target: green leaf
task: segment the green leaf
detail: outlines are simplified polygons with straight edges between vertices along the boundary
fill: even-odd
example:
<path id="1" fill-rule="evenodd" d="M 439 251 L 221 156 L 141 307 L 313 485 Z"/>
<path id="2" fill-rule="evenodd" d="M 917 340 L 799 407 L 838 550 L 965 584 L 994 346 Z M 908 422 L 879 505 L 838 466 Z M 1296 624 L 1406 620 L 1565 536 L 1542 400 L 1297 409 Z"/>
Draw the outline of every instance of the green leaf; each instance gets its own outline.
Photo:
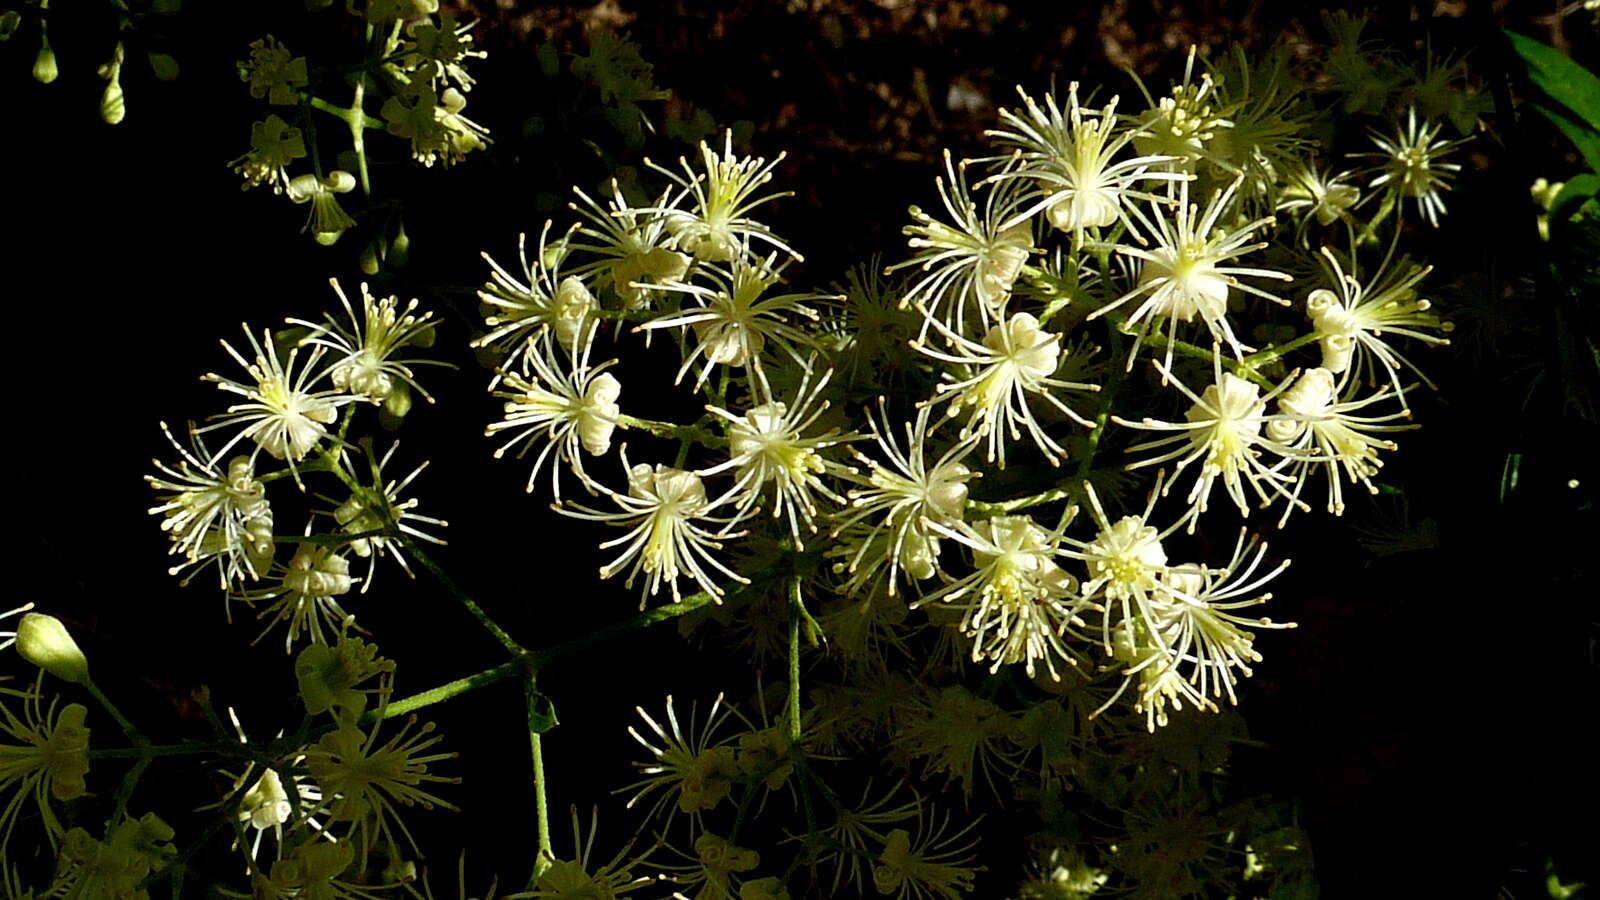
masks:
<path id="1" fill-rule="evenodd" d="M 1555 197 L 1550 206 L 1549 215 L 1552 222 L 1566 221 L 1586 199 L 1600 195 L 1600 176 L 1592 173 L 1584 173 L 1569 179 Z"/>
<path id="2" fill-rule="evenodd" d="M 1589 166 L 1600 172 L 1600 133 L 1586 126 L 1581 122 L 1567 115 L 1563 110 L 1531 102 L 1530 106 L 1548 119 L 1573 143 Z"/>
<path id="3" fill-rule="evenodd" d="M 1574 117 L 1587 124 L 1590 130 L 1600 133 L 1600 78 L 1555 49 L 1525 36 L 1505 31 L 1515 50 L 1528 65 L 1528 74 L 1531 81 L 1551 98 L 1567 108 Z"/>

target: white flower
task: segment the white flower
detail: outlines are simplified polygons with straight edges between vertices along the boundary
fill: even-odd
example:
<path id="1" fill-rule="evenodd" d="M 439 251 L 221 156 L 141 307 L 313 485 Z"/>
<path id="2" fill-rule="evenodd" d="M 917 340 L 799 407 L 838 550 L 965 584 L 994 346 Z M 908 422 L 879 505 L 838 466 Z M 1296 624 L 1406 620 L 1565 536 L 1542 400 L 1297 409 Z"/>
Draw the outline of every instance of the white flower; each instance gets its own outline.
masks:
<path id="1" fill-rule="evenodd" d="M 1058 659 L 1075 666 L 1077 662 L 1062 637 L 1069 626 L 1085 624 L 1076 615 L 1084 605 L 1076 593 L 1077 580 L 1054 562 L 1069 514 L 1055 531 L 1047 532 L 1026 516 L 998 516 L 973 524 L 959 523 L 954 529 L 930 520 L 927 527 L 972 549 L 975 572 L 923 597 L 914 606 L 940 602 L 961 608 L 960 632 L 973 639 L 972 661 L 991 660 L 991 673 L 1006 664 L 1022 662 L 1030 679 L 1035 673 L 1037 661 L 1042 660 L 1052 679 L 1061 680 L 1055 664 Z"/>
<path id="2" fill-rule="evenodd" d="M 236 592 L 235 596 L 251 604 L 266 600 L 272 601 L 258 616 L 269 621 L 255 641 L 262 639 L 281 622 L 289 623 L 284 646 L 289 653 L 303 630 L 314 644 L 328 644 L 324 624 L 335 634 L 353 617 L 344 611 L 335 597 L 348 593 L 358 580 L 349 576 L 349 562 L 336 548 L 301 542 L 287 566 L 275 565 L 274 569 L 279 578 L 278 584 L 262 588 Z"/>
<path id="3" fill-rule="evenodd" d="M 820 476 L 831 472 L 836 475 L 848 470 L 824 457 L 820 452 L 851 439 L 835 429 L 809 437 L 802 435 L 830 405 L 819 400 L 832 375 L 831 368 L 812 384 L 810 369 L 806 369 L 792 405 L 773 399 L 753 406 L 741 416 L 719 407 L 707 406 L 708 411 L 726 421 L 730 460 L 697 473 L 704 477 L 732 469 L 736 471 L 736 483 L 731 492 L 741 497 L 736 506 L 735 518 L 744 519 L 760 498 L 763 486 L 771 481 L 774 486 L 773 517 L 786 519 L 797 549 L 803 549 L 801 526 L 816 532 L 817 494 L 841 506 L 847 501 L 824 484 Z M 763 377 L 756 382 L 769 393 Z"/>
<path id="4" fill-rule="evenodd" d="M 1248 678 L 1252 673 L 1250 665 L 1263 659 L 1253 646 L 1254 634 L 1246 628 L 1294 628 L 1294 623 L 1275 623 L 1268 619 L 1242 616 L 1233 611 L 1267 602 L 1272 596 L 1259 590 L 1288 566 L 1287 559 L 1269 571 L 1258 574 L 1267 546 L 1253 538 L 1248 541 L 1242 528 L 1231 559 L 1221 570 L 1193 564 L 1172 567 L 1161 577 L 1167 590 L 1151 598 L 1152 617 L 1120 632 L 1114 657 L 1128 664 L 1123 685 L 1101 709 L 1108 708 L 1136 679 L 1140 686 L 1136 710 L 1145 712 L 1148 730 L 1167 724 L 1166 707 L 1182 708 L 1185 701 L 1199 708 L 1216 710 L 1215 699 L 1225 695 L 1231 703 L 1237 704 L 1235 689 L 1239 673 Z"/>
<path id="5" fill-rule="evenodd" d="M 1277 394 L 1276 390 L 1263 397 L 1257 384 L 1221 369 L 1220 348 L 1213 353 L 1214 382 L 1198 396 L 1158 362 L 1154 363 L 1166 382 L 1170 380 L 1192 402 L 1183 423 L 1168 423 L 1147 417 L 1137 423 L 1116 416 L 1112 419 L 1122 426 L 1146 430 L 1179 432 L 1171 436 L 1129 447 L 1130 453 L 1176 446 L 1166 452 L 1128 465 L 1132 469 L 1178 460 L 1169 485 L 1191 464 L 1199 462 L 1199 469 L 1186 501 L 1190 504 L 1189 529 L 1192 533 L 1201 513 L 1208 509 L 1208 497 L 1218 477 L 1242 516 L 1250 515 L 1243 487 L 1246 480 L 1264 506 L 1291 480 L 1261 460 L 1262 447 L 1282 453 L 1286 448 L 1262 434 L 1263 428 L 1272 418 L 1265 413 L 1267 403 Z"/>
<path id="6" fill-rule="evenodd" d="M 295 807 L 277 769 L 266 766 L 260 767 L 260 774 L 252 781 L 251 776 L 256 774 L 258 763 L 252 761 L 241 775 L 234 779 L 234 791 L 239 792 L 237 819 L 241 826 L 253 831 L 254 837 L 248 856 L 261 865 L 260 844 L 268 831 L 272 832 L 279 848 L 274 855 L 280 857 L 284 830 L 295 818 Z M 293 785 L 298 798 L 300 819 L 319 831 L 322 824 L 312 819 L 323 798 L 322 792 L 312 778 L 301 775 L 293 775 Z M 249 743 L 236 712 L 230 707 L 227 711 L 242 746 Z M 304 760 L 304 755 L 296 755 L 290 766 L 298 767 Z"/>
<path id="7" fill-rule="evenodd" d="M 711 264 L 702 269 L 715 286 L 678 283 L 665 284 L 659 289 L 688 294 L 700 304 L 667 314 L 637 327 L 635 331 L 690 326 L 698 337 L 695 349 L 687 353 L 676 377 L 679 382 L 699 358 L 705 360 L 695 384 L 697 388 L 706 381 L 714 365 L 759 367 L 759 356 L 769 340 L 803 368 L 807 364 L 798 347 L 814 345 L 813 337 L 785 320 L 792 315 L 815 321 L 818 313 L 803 304 L 806 300 L 827 299 L 817 294 L 788 294 L 768 297 L 762 295 L 781 279 L 775 254 L 762 261 L 740 253 L 726 270 Z"/>
<path id="8" fill-rule="evenodd" d="M 1126 330 L 1139 326 L 1134 352 L 1143 341 L 1156 317 L 1168 318 L 1166 367 L 1171 367 L 1171 341 L 1175 339 L 1177 322 L 1191 322 L 1197 314 L 1205 323 L 1214 341 L 1227 344 L 1237 358 L 1245 354 L 1227 318 L 1229 289 L 1241 290 L 1287 306 L 1287 301 L 1239 280 L 1240 274 L 1291 281 L 1291 275 L 1271 270 L 1225 265 L 1231 259 L 1266 246 L 1266 242 L 1249 243 L 1258 229 L 1274 221 L 1268 216 L 1227 231 L 1217 226 L 1241 182 L 1235 179 L 1225 190 L 1213 195 L 1202 215 L 1198 205 L 1190 203 L 1188 181 L 1180 182 L 1176 218 L 1168 219 L 1162 202 L 1151 204 L 1154 221 L 1136 206 L 1131 210 L 1156 243 L 1151 250 L 1119 243 L 1114 250 L 1142 261 L 1137 287 L 1089 314 L 1090 319 L 1101 316 L 1135 299 L 1144 298 L 1121 326 Z M 1130 353 L 1128 364 L 1131 369 L 1134 353 Z"/>
<path id="9" fill-rule="evenodd" d="M 1232 168 L 1206 150 L 1205 144 L 1214 138 L 1218 130 L 1234 127 L 1232 121 L 1217 115 L 1210 101 L 1217 85 L 1209 73 L 1202 73 L 1198 84 L 1193 83 L 1193 67 L 1196 55 L 1196 46 L 1190 46 L 1182 81 L 1174 86 L 1170 95 L 1157 101 L 1139 84 L 1150 107 L 1137 117 L 1138 130 L 1134 136 L 1134 146 L 1141 154 L 1169 156 L 1181 160 L 1183 169 L 1192 171 L 1197 160 L 1205 158 L 1217 163 L 1223 168 Z"/>
<path id="10" fill-rule="evenodd" d="M 360 284 L 363 312 L 359 319 L 337 280 L 329 279 L 344 308 L 349 326 L 331 317 L 323 324 L 290 318 L 288 322 L 312 328 L 312 333 L 300 343 L 327 348 L 338 357 L 327 369 L 328 380 L 339 390 L 378 403 L 388 400 L 400 384 L 412 387 L 431 403 L 433 399 L 414 378 L 410 364 L 449 365 L 431 360 L 402 360 L 392 358 L 407 345 L 426 346 L 432 343 L 436 320 L 425 314 L 415 314 L 419 302 L 413 299 L 400 311 L 397 297 L 392 296 L 379 300 L 371 294 L 366 283 Z"/>
<path id="11" fill-rule="evenodd" d="M 161 429 L 182 459 L 174 467 L 152 459 L 160 474 L 145 479 L 156 490 L 173 492 L 159 496 L 160 504 L 149 509 L 149 514 L 165 516 L 160 526 L 172 540 L 171 554 L 183 556 L 186 561 L 172 568 L 169 574 L 198 569 L 213 561 L 217 563 L 220 587 L 259 577 L 273 558 L 273 514 L 262 482 L 256 478 L 250 457 L 233 457 L 225 470 L 217 465 L 216 458 L 207 452 L 196 431 L 190 430 L 192 449 L 182 446 L 162 422 Z M 193 571 L 182 580 L 193 578 Z"/>
<path id="12" fill-rule="evenodd" d="M 593 227 L 581 226 L 578 233 L 599 243 L 572 242 L 572 246 L 608 258 L 578 267 L 575 272 L 582 274 L 592 270 L 609 273 L 614 291 L 628 309 L 644 307 L 654 294 L 653 285 L 674 281 L 682 277 L 688 269 L 689 257 L 666 246 L 672 237 L 665 230 L 665 217 L 645 209 L 630 209 L 615 180 L 612 181 L 612 196 L 604 209 L 580 189 L 573 189 L 584 205 L 573 204 L 572 208 L 589 220 Z M 667 194 L 657 201 L 657 208 L 666 207 Z"/>
<path id="13" fill-rule="evenodd" d="M 418 499 L 401 500 L 400 495 L 429 464 L 425 460 L 401 480 L 384 480 L 383 471 L 399 446 L 397 441 L 372 467 L 372 485 L 354 492 L 331 513 L 346 534 L 366 536 L 352 539 L 349 546 L 356 556 L 371 559 L 367 575 L 362 581 L 361 593 L 365 593 L 371 586 L 378 558 L 386 553 L 391 554 L 408 576 L 412 574 L 404 555 L 400 551 L 399 541 L 392 531 L 441 545 L 447 542 L 419 529 L 414 523 L 447 528 L 446 521 L 414 512 L 419 503 Z M 342 457 L 341 463 L 347 471 L 353 471 L 347 459 Z"/>
<path id="14" fill-rule="evenodd" d="M 274 458 L 287 460 L 298 484 L 298 471 L 295 464 L 306 457 L 327 435 L 326 425 L 334 421 L 338 407 L 357 398 L 334 391 L 312 391 L 308 389 L 317 379 L 313 372 L 325 352 L 325 347 L 314 347 L 303 367 L 296 371 L 295 366 L 300 348 L 292 348 L 281 363 L 276 353 L 265 350 L 245 325 L 244 329 L 255 361 L 248 362 L 224 340 L 222 346 L 247 372 L 254 384 L 235 382 L 212 373 L 203 376 L 203 380 L 212 381 L 221 389 L 244 397 L 247 402 L 231 406 L 212 423 L 196 430 L 200 432 L 241 425 L 243 429 L 223 445 L 212 458 L 219 459 L 243 438 L 249 438 Z M 272 347 L 271 335 L 263 331 L 266 347 Z"/>
<path id="15" fill-rule="evenodd" d="M 1044 331 L 1033 314 L 1019 313 L 989 329 L 981 343 L 964 337 L 935 321 L 933 326 L 952 346 L 953 354 L 934 350 L 919 341 L 913 344 L 918 351 L 941 361 L 962 365 L 965 377 L 945 374 L 946 383 L 939 385 L 933 403 L 950 400 L 949 416 L 959 418 L 964 408 L 970 409 L 962 437 L 987 437 L 987 460 L 1004 469 L 1006 440 L 1020 441 L 1024 428 L 1051 465 L 1058 465 L 1066 451 L 1045 432 L 1029 405 L 1032 398 L 1039 398 L 1080 425 L 1090 428 L 1094 426 L 1055 396 L 1054 389 L 1098 391 L 1098 385 L 1064 381 L 1052 378 L 1061 361 L 1060 336 Z"/>
<path id="16" fill-rule="evenodd" d="M 617 378 L 606 370 L 616 363 L 614 359 L 591 369 L 586 345 L 575 354 L 564 354 L 572 371 L 555 358 L 555 349 L 549 341 L 538 341 L 537 351 L 523 357 L 529 374 L 505 373 L 499 378 L 508 389 L 495 391 L 494 396 L 504 400 L 504 418 L 487 426 L 486 436 L 509 431 L 512 437 L 493 452 L 498 460 L 513 445 L 522 444 L 516 453 L 519 459 L 535 446 L 541 445 L 525 487 L 530 493 L 542 467 L 552 456 L 551 485 L 555 501 L 560 502 L 560 470 L 568 466 L 587 487 L 593 483 L 585 471 L 579 448 L 593 456 L 606 455 L 617 423 L 621 385 Z"/>
<path id="17" fill-rule="evenodd" d="M 1397 397 L 1404 404 L 1404 388 L 1400 380 L 1399 367 L 1404 364 L 1431 386 L 1417 367 L 1382 340 L 1385 333 L 1393 333 L 1436 345 L 1448 344 L 1448 339 L 1430 334 L 1420 329 L 1435 329 L 1447 333 L 1454 327 L 1430 311 L 1431 302 L 1417 297 L 1416 285 L 1433 270 L 1431 266 L 1417 266 L 1403 260 L 1395 270 L 1381 270 L 1366 287 L 1353 276 L 1345 273 L 1333 252 L 1324 246 L 1321 253 L 1337 292 L 1323 288 L 1312 290 L 1305 301 L 1323 352 L 1322 367 L 1337 375 L 1351 369 L 1361 382 L 1377 384 L 1374 363 L 1384 369 Z"/>
<path id="18" fill-rule="evenodd" d="M 535 341 L 551 332 L 564 348 L 585 347 L 592 340 L 595 330 L 591 313 L 594 305 L 592 296 L 579 280 L 575 286 L 558 274 L 570 250 L 570 231 L 554 244 L 547 243 L 552 223 L 547 221 L 540 233 L 537 256 L 530 262 L 526 250 L 526 234 L 520 235 L 518 248 L 521 278 L 512 275 L 485 253 L 484 258 L 492 268 L 492 279 L 477 293 L 481 300 L 495 310 L 484 320 L 490 331 L 471 342 L 474 348 L 499 344 L 506 348 L 510 360 L 536 356 Z"/>
<path id="19" fill-rule="evenodd" d="M 750 582 L 710 555 L 723 547 L 706 525 L 726 526 L 733 521 L 708 515 L 728 499 L 728 495 L 708 501 L 702 481 L 695 473 L 660 465 L 629 465 L 624 446 L 620 454 L 629 482 L 628 494 L 620 494 L 601 484 L 595 484 L 620 507 L 620 512 L 606 513 L 575 505 L 555 507 L 560 512 L 577 518 L 610 523 L 629 528 L 627 535 L 600 544 L 601 549 L 623 546 L 621 554 L 599 569 L 601 578 L 609 578 L 625 567 L 629 570 L 625 586 L 630 588 L 642 572 L 645 576 L 640 608 L 666 584 L 676 604 L 682 598 L 677 580 L 687 576 L 719 603 L 726 591 L 716 583 L 714 572 L 741 583 Z M 719 537 L 738 537 L 743 533 L 728 535 L 724 532 Z"/>
<path id="20" fill-rule="evenodd" d="M 646 164 L 667 176 L 680 186 L 680 193 L 671 203 L 647 210 L 664 216 L 664 227 L 671 235 L 676 248 L 703 261 L 730 262 L 747 253 L 750 242 L 759 239 L 800 261 L 801 256 L 765 225 L 748 217 L 751 210 L 765 202 L 792 194 L 785 191 L 754 198 L 757 189 L 771 180 L 772 172 L 784 155 L 767 162 L 755 156 L 741 159 L 733 154 L 729 129 L 725 134 L 723 153 L 719 155 L 704 141 L 700 146 L 704 172 L 694 173 L 686 159 L 680 159 L 683 175 L 646 160 Z M 692 199 L 691 209 L 680 208 L 685 201 Z"/>
<path id="21" fill-rule="evenodd" d="M 1398 129 L 1391 140 L 1373 132 L 1372 139 L 1382 152 L 1351 154 L 1357 156 L 1379 157 L 1380 161 L 1374 170 L 1379 174 L 1371 180 L 1369 188 L 1386 186 L 1399 197 L 1415 199 L 1422 217 L 1433 227 L 1438 227 L 1438 216 L 1446 211 L 1441 193 L 1450 187 L 1449 181 L 1462 166 L 1439 161 L 1446 154 L 1467 140 L 1436 140 L 1441 127 L 1438 123 L 1420 124 L 1414 106 L 1409 111 L 1405 129 Z"/>
<path id="22" fill-rule="evenodd" d="M 888 595 L 896 595 L 899 572 L 903 570 L 915 581 L 931 577 L 937 570 L 940 543 L 926 524 L 931 520 L 950 526 L 962 520 L 967 497 L 967 481 L 976 476 L 962 461 L 976 445 L 971 438 L 957 442 L 930 466 L 925 458 L 930 431 L 928 406 L 920 409 L 914 422 L 905 424 L 905 448 L 895 440 L 885 409 L 886 403 L 881 397 L 879 417 L 868 416 L 874 439 L 889 460 L 888 466 L 852 449 L 856 458 L 869 467 L 868 488 L 849 491 L 851 509 L 832 530 L 835 537 L 859 523 L 870 523 L 866 531 L 853 535 L 852 546 L 844 553 L 850 561 L 842 567 L 854 575 L 865 565 L 865 573 L 850 580 L 861 585 L 880 567 L 888 565 Z"/>
<path id="23" fill-rule="evenodd" d="M 286 187 L 287 196 L 296 204 L 311 203 L 311 210 L 304 230 L 308 229 L 318 236 L 336 236 L 357 224 L 342 210 L 334 194 L 347 193 L 355 187 L 356 179 L 349 173 L 338 169 L 319 179 L 315 174 L 308 173 L 290 180 Z"/>
<path id="24" fill-rule="evenodd" d="M 1125 198 L 1156 200 L 1154 196 L 1134 189 L 1143 180 L 1182 180 L 1183 174 L 1149 170 L 1152 165 L 1173 161 L 1176 157 L 1153 155 L 1115 160 L 1134 138 L 1136 130 L 1118 128 L 1115 97 L 1101 110 L 1085 110 L 1078 104 L 1078 82 L 1071 82 L 1065 109 L 1058 107 L 1050 93 L 1045 95 L 1043 109 L 1018 87 L 1027 109 L 1025 114 L 1003 108 L 999 115 L 1007 127 L 984 132 L 1002 145 L 1015 147 L 1020 152 L 1023 165 L 990 179 L 1027 179 L 1036 182 L 1037 201 L 1013 215 L 1007 224 L 1018 223 L 1042 209 L 1053 227 L 1073 233 L 1074 246 L 1081 246 L 1085 228 L 1103 228 L 1120 221 L 1130 229 L 1134 227 L 1125 210 Z"/>
<path id="25" fill-rule="evenodd" d="M 965 159 L 956 166 L 948 149 L 944 159 L 947 176 L 935 181 L 945 210 L 955 225 L 944 224 L 913 205 L 909 210 L 915 224 L 904 227 L 909 246 L 918 252 L 910 258 L 887 268 L 886 272 L 917 265 L 923 274 L 907 291 L 904 303 L 915 301 L 921 305 L 926 323 L 938 318 L 956 332 L 966 332 L 965 317 L 969 306 L 978 312 L 980 323 L 986 324 L 996 317 L 1034 247 L 1031 221 L 1014 221 L 1021 193 L 1020 182 L 1002 181 L 988 188 L 981 217 L 967 187 Z"/>
<path id="26" fill-rule="evenodd" d="M 232 163 L 234 170 L 245 177 L 245 182 L 240 189 L 247 189 L 263 184 L 271 184 L 274 193 L 282 193 L 291 183 L 285 167 L 307 154 L 301 130 L 290 126 L 274 113 L 265 119 L 251 124 L 251 151 Z"/>
<path id="27" fill-rule="evenodd" d="M 1340 470 L 1350 482 L 1364 485 L 1370 494 L 1379 493 L 1371 478 L 1381 469 L 1380 450 L 1394 450 L 1397 444 L 1374 434 L 1417 428 L 1415 424 L 1385 424 L 1410 416 L 1407 410 L 1376 416 L 1352 415 L 1392 396 L 1386 387 L 1363 399 L 1341 401 L 1334 376 L 1327 368 L 1313 368 L 1302 374 L 1296 383 L 1277 398 L 1282 416 L 1267 424 L 1268 435 L 1285 446 L 1287 471 L 1295 481 L 1294 491 L 1284 494 L 1290 501 L 1280 521 L 1280 528 L 1296 507 L 1307 508 L 1298 496 L 1309 481 L 1313 466 L 1325 467 L 1328 484 L 1328 512 L 1340 516 L 1345 508 Z"/>
<path id="28" fill-rule="evenodd" d="M 1326 177 L 1313 163 L 1291 170 L 1275 208 L 1280 211 L 1304 212 L 1299 232 L 1303 236 L 1309 223 L 1313 218 L 1320 225 L 1326 226 L 1348 215 L 1348 211 L 1356 205 L 1361 191 L 1354 185 L 1347 183 L 1353 173 L 1343 172 Z"/>

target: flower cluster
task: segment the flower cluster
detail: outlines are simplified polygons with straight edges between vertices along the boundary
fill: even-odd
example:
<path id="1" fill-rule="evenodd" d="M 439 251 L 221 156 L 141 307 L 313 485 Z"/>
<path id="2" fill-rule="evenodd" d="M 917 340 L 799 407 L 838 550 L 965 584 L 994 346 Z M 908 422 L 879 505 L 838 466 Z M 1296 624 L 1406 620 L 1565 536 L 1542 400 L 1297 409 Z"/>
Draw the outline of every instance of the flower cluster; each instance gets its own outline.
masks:
<path id="1" fill-rule="evenodd" d="M 390 555 L 406 568 L 400 547 L 409 540 L 439 541 L 418 526 L 442 526 L 446 523 L 414 511 L 418 501 L 401 497 L 424 466 L 397 480 L 382 473 L 395 454 L 395 445 L 379 457 L 367 442 L 358 447 L 344 438 L 357 407 L 375 407 L 396 422 L 410 410 L 412 391 L 431 401 L 412 367 L 439 363 L 411 356 L 413 350 L 432 346 L 437 320 L 419 311 L 415 300 L 403 307 L 395 297 L 376 298 L 363 283 L 359 311 L 336 281 L 332 283 L 342 312 L 319 322 L 290 318 L 293 329 L 277 335 L 245 329 L 247 356 L 223 341 L 227 353 L 244 371 L 242 379 L 211 373 L 203 378 L 242 400 L 202 425 L 189 425 L 187 442 L 180 442 L 163 423 L 162 430 L 178 457 L 172 464 L 155 459 L 157 473 L 146 478 L 159 495 L 150 513 L 160 516 L 178 562 L 171 570 L 186 582 L 213 566 L 226 597 L 256 607 L 266 622 L 262 636 L 285 624 L 287 649 L 303 636 L 325 644 L 352 618 L 339 601 L 359 582 L 366 591 L 379 556 Z M 288 536 L 268 496 L 268 484 L 286 475 L 303 491 L 310 475 L 332 474 L 342 483 L 342 496 L 325 498 L 330 508 L 314 512 L 301 537 Z M 372 560 L 365 578 L 351 575 L 351 555 Z M 227 437 L 212 451 L 203 437 L 214 432 Z"/>

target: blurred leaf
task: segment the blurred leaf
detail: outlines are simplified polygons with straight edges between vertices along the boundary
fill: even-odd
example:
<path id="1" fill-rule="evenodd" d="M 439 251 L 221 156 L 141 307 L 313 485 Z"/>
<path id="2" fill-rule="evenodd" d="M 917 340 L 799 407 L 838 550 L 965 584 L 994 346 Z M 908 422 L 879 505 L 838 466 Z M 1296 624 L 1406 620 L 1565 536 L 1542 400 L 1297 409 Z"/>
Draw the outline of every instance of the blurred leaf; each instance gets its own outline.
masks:
<path id="1" fill-rule="evenodd" d="M 1592 173 L 1584 173 L 1569 179 L 1558 193 L 1551 203 L 1549 214 L 1552 221 L 1564 221 L 1577 211 L 1577 207 L 1590 198 L 1600 194 L 1600 176 Z"/>
<path id="2" fill-rule="evenodd" d="M 1511 31 L 1504 31 L 1513 47 L 1528 65 L 1528 74 L 1531 81 L 1551 98 L 1563 105 L 1594 132 L 1600 132 L 1600 78 L 1554 48 Z"/>
<path id="3" fill-rule="evenodd" d="M 1600 171 L 1600 133 L 1588 127 L 1582 122 L 1569 116 L 1562 110 L 1537 103 L 1529 103 L 1533 108 L 1550 121 L 1574 144 L 1580 154 L 1591 168 Z"/>

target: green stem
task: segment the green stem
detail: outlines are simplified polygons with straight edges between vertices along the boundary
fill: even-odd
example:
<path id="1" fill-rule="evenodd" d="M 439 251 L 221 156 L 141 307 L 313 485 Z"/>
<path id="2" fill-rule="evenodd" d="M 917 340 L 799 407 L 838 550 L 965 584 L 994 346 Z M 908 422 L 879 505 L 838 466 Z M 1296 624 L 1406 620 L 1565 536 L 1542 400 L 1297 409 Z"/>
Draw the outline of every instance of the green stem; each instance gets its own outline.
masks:
<path id="1" fill-rule="evenodd" d="M 624 414 L 619 414 L 614 418 L 621 427 L 646 431 L 655 436 L 666 438 L 674 438 L 686 441 L 701 441 L 708 436 L 703 428 L 698 425 L 680 425 L 673 423 L 640 418 Z"/>
<path id="2" fill-rule="evenodd" d="M 383 710 L 383 718 L 387 719 L 411 713 L 415 711 L 450 699 L 473 690 L 527 672 L 526 655 L 514 660 L 406 697 L 389 703 Z M 368 712 L 367 717 L 376 719 L 377 710 Z"/>
<path id="3" fill-rule="evenodd" d="M 311 107 L 329 114 L 347 123 L 353 128 L 360 127 L 381 130 L 386 128 L 386 124 L 382 121 L 366 115 L 362 110 L 338 106 L 315 96 L 302 94 L 306 101 Z"/>
<path id="4" fill-rule="evenodd" d="M 1176 339 L 1171 339 L 1159 333 L 1151 333 L 1147 341 L 1155 348 L 1167 347 L 1181 355 L 1210 362 L 1218 355 L 1216 351 L 1204 348 Z M 1221 361 L 1224 366 L 1235 374 L 1245 378 L 1268 390 L 1276 387 L 1271 381 L 1254 369 L 1228 357 L 1223 357 Z"/>
<path id="5" fill-rule="evenodd" d="M 801 737 L 801 702 L 800 655 L 799 636 L 803 605 L 798 577 L 789 579 L 788 642 L 788 670 L 789 684 L 786 707 L 787 713 L 788 736 L 792 744 L 797 744 Z"/>
<path id="6" fill-rule="evenodd" d="M 362 122 L 365 114 L 358 112 L 363 110 L 366 76 L 363 74 L 357 78 L 353 90 L 351 109 L 354 114 L 346 118 L 352 136 L 353 148 L 357 161 L 358 175 L 364 197 L 370 198 L 372 192 L 368 168 L 368 163 L 364 148 L 364 126 Z"/>
<path id="7" fill-rule="evenodd" d="M 92 680 L 86 677 L 82 684 L 96 701 L 113 717 L 128 738 L 138 747 L 149 747 L 149 742 L 135 726 L 125 717 L 121 713 Z"/>
<path id="8" fill-rule="evenodd" d="M 1085 452 L 1079 462 L 1074 482 L 1080 484 L 1086 481 L 1091 470 L 1093 461 L 1108 426 L 1110 413 L 1114 401 L 1127 375 L 1122 367 L 1112 366 L 1110 382 L 1100 391 L 1094 426 L 1089 435 Z M 1122 355 L 1122 333 L 1118 327 L 1109 328 L 1111 359 L 1119 359 Z"/>
<path id="9" fill-rule="evenodd" d="M 679 603 L 647 610 L 625 620 L 551 647 L 529 652 L 525 664 L 533 671 L 538 671 L 548 664 L 576 654 L 591 647 L 685 614 L 713 602 L 712 596 L 703 591 L 682 599 Z"/>
<path id="10" fill-rule="evenodd" d="M 1256 370 L 1264 366 L 1274 363 L 1291 351 L 1318 340 L 1319 336 L 1314 330 L 1285 343 L 1269 347 L 1250 355 L 1239 361 L 1239 365 L 1249 370 Z"/>
<path id="11" fill-rule="evenodd" d="M 529 720 L 529 736 L 535 793 L 537 828 L 537 851 L 529 885 L 530 890 L 536 885 L 538 880 L 550 866 L 554 857 L 549 820 L 545 773 L 542 755 L 542 734 L 532 724 L 537 713 L 536 704 L 537 695 L 534 678 L 530 675 L 526 681 L 527 709 Z"/>
<path id="12" fill-rule="evenodd" d="M 445 590 L 458 600 L 481 625 L 515 657 L 522 657 L 527 652 L 503 629 L 418 546 L 416 542 L 405 536 L 398 536 L 397 539 L 408 554 L 437 580 Z"/>
<path id="13" fill-rule="evenodd" d="M 1071 497 L 1070 491 L 1060 488 L 1052 488 L 1036 494 L 997 502 L 978 501 L 969 499 L 966 504 L 966 508 L 977 516 L 987 517 L 1006 514 L 1035 506 L 1056 502 Z M 1103 420 L 1091 436 L 1091 440 L 1095 439 L 1103 428 Z"/>

